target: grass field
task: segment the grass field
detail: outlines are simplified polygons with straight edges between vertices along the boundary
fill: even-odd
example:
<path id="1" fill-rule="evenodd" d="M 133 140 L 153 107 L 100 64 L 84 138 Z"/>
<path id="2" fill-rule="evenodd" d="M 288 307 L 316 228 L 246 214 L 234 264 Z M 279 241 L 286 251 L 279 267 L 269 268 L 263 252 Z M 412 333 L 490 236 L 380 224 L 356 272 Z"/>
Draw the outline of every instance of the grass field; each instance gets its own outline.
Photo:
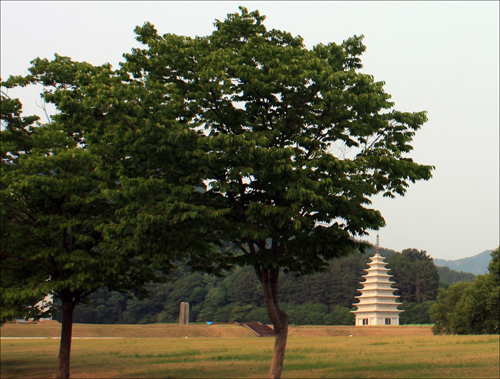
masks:
<path id="1" fill-rule="evenodd" d="M 349 338 L 349 327 L 291 327 L 283 374 L 284 378 L 491 378 L 499 378 L 499 336 L 435 336 L 427 334 L 428 328 L 395 327 L 387 329 L 381 328 L 351 328 L 359 333 Z M 269 366 L 274 339 L 251 337 L 244 328 L 232 325 L 200 325 L 180 326 L 174 325 L 108 326 L 108 335 L 101 330 L 102 325 L 77 325 L 75 329 L 86 330 L 87 336 L 113 337 L 113 327 L 121 327 L 125 338 L 115 339 L 78 339 L 73 340 L 71 371 L 72 378 L 168 378 L 265 377 Z M 55 378 L 59 339 L 1 339 L 0 378 Z M 8 325 L 2 328 L 2 336 L 29 331 L 23 328 L 37 329 L 38 325 Z M 158 336 L 157 327 L 170 330 L 167 334 L 178 333 L 178 338 Z M 142 329 L 143 338 L 130 338 L 130 334 L 138 334 Z M 187 332 L 199 334 L 188 338 L 179 337 Z M 397 334 L 405 329 L 408 335 Z"/>

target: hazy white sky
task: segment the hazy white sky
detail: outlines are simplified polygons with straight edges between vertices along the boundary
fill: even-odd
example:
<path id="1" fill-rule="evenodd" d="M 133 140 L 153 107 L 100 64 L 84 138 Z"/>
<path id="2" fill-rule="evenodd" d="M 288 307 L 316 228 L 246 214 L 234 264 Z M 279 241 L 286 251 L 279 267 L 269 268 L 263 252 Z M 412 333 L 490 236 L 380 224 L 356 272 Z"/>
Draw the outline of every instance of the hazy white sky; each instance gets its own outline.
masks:
<path id="1" fill-rule="evenodd" d="M 171 33 L 193 36 L 210 34 L 213 30 L 213 21 L 238 11 L 239 4 L 267 16 L 265 27 L 284 30 L 303 37 L 308 48 L 318 43 L 341 42 L 351 36 L 364 34 L 367 50 L 363 56 L 364 72 L 374 75 L 376 81 L 386 81 L 385 91 L 392 94 L 396 109 L 404 111 L 428 111 L 429 122 L 416 134 L 412 156 L 418 163 L 436 165 L 433 179 L 410 186 L 407 196 L 394 199 L 374 198 L 374 205 L 385 217 L 387 225 L 380 233 L 382 246 L 400 251 L 406 248 L 425 250 L 434 258 L 461 259 L 499 246 L 499 8 L 499 1 L 480 2 L 391 2 L 322 1 L 236 2 L 183 1 L 179 2 L 103 2 L 26 2 L 1 0 L 1 76 L 4 80 L 10 75 L 26 74 L 31 60 L 37 57 L 52 59 L 55 53 L 95 64 L 109 62 L 115 66 L 122 60 L 122 54 L 139 45 L 134 38 L 134 28 L 148 20 L 155 25 L 160 34 Z M 26 114 L 41 113 L 35 102 L 38 98 L 22 96 Z M 368 240 L 375 243 L 376 234 L 372 233 Z M 16 97 L 20 94 L 11 90 L 10 95 Z"/>

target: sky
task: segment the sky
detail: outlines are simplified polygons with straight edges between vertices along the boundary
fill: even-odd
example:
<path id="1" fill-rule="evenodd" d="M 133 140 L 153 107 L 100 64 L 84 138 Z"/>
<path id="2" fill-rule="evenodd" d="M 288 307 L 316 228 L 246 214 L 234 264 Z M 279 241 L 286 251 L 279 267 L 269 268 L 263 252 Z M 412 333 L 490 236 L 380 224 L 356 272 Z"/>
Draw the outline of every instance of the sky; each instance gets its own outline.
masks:
<path id="1" fill-rule="evenodd" d="M 499 1 L 398 2 L 324 1 L 281 1 L 243 2 L 222 1 L 84 2 L 7 1 L 1 0 L 1 77 L 5 80 L 11 75 L 25 75 L 32 59 L 37 57 L 53 59 L 55 53 L 97 65 L 108 62 L 117 68 L 123 54 L 140 45 L 135 39 L 134 28 L 148 21 L 154 24 L 160 34 L 170 33 L 191 36 L 212 34 L 215 19 L 224 20 L 228 13 L 236 13 L 240 5 L 266 16 L 265 27 L 282 30 L 304 37 L 305 45 L 310 48 L 319 43 L 340 42 L 354 35 L 363 35 L 367 51 L 362 55 L 363 72 L 373 75 L 376 81 L 385 81 L 385 92 L 391 94 L 397 110 L 409 112 L 427 110 L 429 120 L 415 136 L 410 156 L 418 163 L 437 166 L 431 180 L 410 185 L 406 196 L 393 199 L 374 197 L 372 206 L 382 212 L 387 224 L 380 232 L 380 245 L 398 251 L 408 248 L 424 250 L 434 258 L 453 260 L 472 256 L 500 246 L 499 203 Z M 26 115 L 35 113 L 42 116 L 37 88 L 9 92 L 10 97 L 19 97 L 23 103 Z M 377 233 L 372 231 L 365 239 L 375 244 Z"/>

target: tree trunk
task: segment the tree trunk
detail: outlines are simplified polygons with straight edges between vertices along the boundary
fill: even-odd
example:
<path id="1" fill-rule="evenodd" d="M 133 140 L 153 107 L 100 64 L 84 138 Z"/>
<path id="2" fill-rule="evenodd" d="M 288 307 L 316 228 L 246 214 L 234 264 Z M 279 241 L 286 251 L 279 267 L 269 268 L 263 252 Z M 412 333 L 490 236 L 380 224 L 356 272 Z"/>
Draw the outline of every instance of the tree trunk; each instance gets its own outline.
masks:
<path id="1" fill-rule="evenodd" d="M 258 278 L 262 285 L 264 294 L 264 299 L 269 317 L 273 325 L 276 335 L 274 349 L 270 369 L 268 375 L 269 378 L 281 378 L 285 355 L 288 331 L 288 315 L 279 308 L 277 295 L 278 291 L 279 268 L 273 269 L 263 269 L 259 266 L 255 266 L 255 270 Z"/>
<path id="2" fill-rule="evenodd" d="M 73 299 L 65 296 L 62 299 L 62 326 L 60 348 L 58 362 L 58 371 L 57 378 L 62 379 L 62 378 L 66 379 L 70 377 L 70 358 L 71 348 L 72 332 L 73 316 L 74 306 Z"/>
<path id="3" fill-rule="evenodd" d="M 285 355 L 286 347 L 288 332 L 288 316 L 284 312 L 280 310 L 281 315 L 282 313 L 281 322 L 282 326 L 279 331 L 277 329 L 275 325 L 274 328 L 276 333 L 274 349 L 270 369 L 268 374 L 268 378 L 281 378 Z"/>

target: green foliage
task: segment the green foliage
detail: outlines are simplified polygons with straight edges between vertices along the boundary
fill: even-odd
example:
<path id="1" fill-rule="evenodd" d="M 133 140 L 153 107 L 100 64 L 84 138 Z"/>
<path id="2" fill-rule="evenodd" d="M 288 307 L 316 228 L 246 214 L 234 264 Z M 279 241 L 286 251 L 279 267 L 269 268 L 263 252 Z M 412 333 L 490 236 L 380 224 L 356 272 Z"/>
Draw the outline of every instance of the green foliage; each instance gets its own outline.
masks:
<path id="1" fill-rule="evenodd" d="M 437 297 L 437 301 L 430 309 L 430 313 L 431 319 L 434 323 L 433 330 L 434 334 L 453 334 L 454 332 L 453 325 L 456 306 L 466 288 L 472 285 L 472 283 L 464 282 L 460 282 L 450 286 L 448 289 L 440 289 Z"/>
<path id="2" fill-rule="evenodd" d="M 388 267 L 392 270 L 388 273 L 394 276 L 393 280 L 397 283 L 398 290 L 395 294 L 399 296 L 403 302 L 422 302 L 436 299 L 439 286 L 439 273 L 430 256 L 424 251 L 419 251 L 416 249 L 404 249 L 402 253 L 398 253 L 387 259 Z"/>
<path id="3" fill-rule="evenodd" d="M 497 285 L 500 285 L 500 247 L 499 247 L 491 252 L 491 260 L 488 266 L 489 275 L 490 275 L 493 283 Z"/>
<path id="4" fill-rule="evenodd" d="M 299 277 L 298 278 L 293 275 L 285 275 L 280 280 L 280 290 L 279 295 L 284 303 L 294 304 L 319 303 L 329 305 L 339 305 L 350 308 L 354 300 L 354 297 L 358 294 L 357 290 L 369 257 L 359 253 L 354 254 L 332 261 L 327 272 L 319 273 L 313 276 Z"/>
<path id="5" fill-rule="evenodd" d="M 406 311 L 400 314 L 400 325 L 415 324 L 428 324 L 432 323 L 429 312 L 430 307 L 436 302 L 433 300 L 428 300 L 426 301 L 413 303 L 405 302 L 398 308 Z"/>
<path id="6" fill-rule="evenodd" d="M 319 45 L 310 50 L 304 47 L 302 39 L 277 30 L 267 30 L 259 13 L 240 8 L 240 13 L 229 14 L 227 20 L 215 22 L 216 29 L 210 36 L 193 38 L 166 34 L 161 37 L 150 23 L 136 29 L 137 40 L 148 47 L 125 54 L 126 62 L 123 67 L 147 85 L 154 85 L 174 102 L 182 102 L 182 114 L 187 122 L 205 129 L 207 135 L 200 135 L 198 146 L 205 154 L 194 152 L 210 185 L 204 194 L 207 202 L 224 212 L 217 225 L 225 240 L 234 242 L 240 250 L 239 254 L 229 254 L 230 261 L 240 265 L 258 266 L 264 268 L 281 267 L 299 274 L 313 273 L 326 267 L 329 260 L 342 255 L 363 244 L 353 242 L 352 236 L 364 235 L 366 230 L 384 226 L 380 213 L 367 207 L 369 196 L 382 192 L 387 196 L 406 193 L 407 181 L 429 180 L 432 167 L 419 165 L 403 155 L 411 150 L 409 142 L 426 119 L 425 113 L 385 112 L 393 106 L 381 83 L 358 71 L 361 66 L 359 57 L 364 50 L 361 37 L 354 36 L 340 44 Z M 353 158 L 338 157 L 330 151 L 335 143 L 357 152 Z"/>
<path id="7" fill-rule="evenodd" d="M 466 289 L 457 304 L 453 328 L 456 334 L 498 334 L 500 331 L 500 305 L 499 296 L 500 286 L 495 284 L 491 275 L 479 275 L 470 287 Z"/>
<path id="8" fill-rule="evenodd" d="M 483 275 L 478 275 L 473 283 L 458 283 L 451 286 L 446 290 L 440 290 L 436 303 L 430 309 L 431 318 L 435 321 L 435 325 L 433 330 L 435 334 L 496 334 L 500 333 L 500 305 L 499 296 L 500 290 L 499 271 L 499 250 L 498 248 L 491 253 L 492 258 L 488 267 L 490 273 Z"/>
<path id="9" fill-rule="evenodd" d="M 100 225 L 108 249 L 130 253 L 146 250 L 159 259 L 167 244 L 198 268 L 218 270 L 222 259 L 207 244 L 231 240 L 240 251 L 225 251 L 226 263 L 257 266 L 264 270 L 280 267 L 302 275 L 325 269 L 331 259 L 367 246 L 352 239 L 384 225 L 381 213 L 368 207 L 371 196 L 382 192 L 385 196 L 404 195 L 409 182 L 430 179 L 432 167 L 417 164 L 404 155 L 412 150 L 410 143 L 414 134 L 426 120 L 425 112 L 407 113 L 391 110 L 393 105 L 381 82 L 374 82 L 373 77 L 360 72 L 360 56 L 365 49 L 361 37 L 355 36 L 339 44 L 318 45 L 311 49 L 304 48 L 302 39 L 277 30 L 267 30 L 263 24 L 264 17 L 241 8 L 240 13 L 229 14 L 227 20 L 215 22 L 216 30 L 207 37 L 191 38 L 167 34 L 160 36 L 150 23 L 136 29 L 137 40 L 148 47 L 127 53 L 121 69 L 112 72 L 110 65 L 96 67 L 58 56 L 52 61 L 36 59 L 27 77 L 14 79 L 18 86 L 37 82 L 46 86 L 45 101 L 56 105 L 60 113 L 54 118 L 62 130 L 72 133 L 97 159 L 91 169 L 106 182 L 102 193 L 116 208 L 119 219 Z M 332 153 L 333 146 L 354 150 L 352 158 Z M 180 233 L 186 226 L 192 231 L 188 236 Z"/>
<path id="10" fill-rule="evenodd" d="M 203 130 L 183 158 L 191 158 L 194 162 L 189 178 L 203 179 L 207 190 L 200 193 L 202 203 L 212 207 L 204 218 L 196 208 L 187 214 L 194 219 L 202 219 L 209 230 L 222 241 L 233 242 L 235 249 L 226 250 L 221 258 L 230 265 L 253 267 L 262 286 L 266 308 L 280 343 L 276 345 L 270 377 L 280 377 L 286 343 L 288 316 L 279 307 L 279 282 L 280 270 L 301 276 L 326 271 L 331 260 L 368 247 L 357 238 L 385 225 L 381 212 L 370 208 L 370 197 L 380 193 L 388 197 L 405 194 L 410 182 L 430 179 L 433 167 L 416 163 L 405 155 L 412 150 L 411 142 L 415 133 L 427 121 L 426 112 L 402 112 L 395 110 L 381 82 L 375 82 L 372 75 L 361 73 L 362 36 L 354 36 L 340 43 L 321 44 L 307 50 L 301 38 L 279 30 L 267 30 L 263 23 L 265 17 L 241 7 L 239 13 L 228 14 L 225 21 L 215 21 L 215 31 L 209 36 L 192 38 L 170 34 L 160 35 L 151 23 L 136 28 L 137 38 L 145 47 L 124 55 L 126 62 L 122 65 L 134 78 L 152 89 L 158 104 L 175 107 L 176 123 L 191 127 L 186 135 Z M 159 147 L 152 145 L 151 154 L 155 154 Z"/>
<path id="11" fill-rule="evenodd" d="M 73 306 L 101 287 L 145 294 L 144 283 L 170 271 L 173 259 L 185 261 L 193 269 L 221 275 L 221 270 L 234 266 L 253 266 L 262 287 L 265 306 L 278 334 L 286 330 L 287 317 L 278 304 L 280 270 L 300 276 L 326 271 L 332 260 L 369 247 L 358 238 L 386 224 L 380 212 L 370 207 L 370 197 L 379 194 L 389 197 L 405 194 L 410 183 L 431 178 L 432 166 L 418 164 L 408 157 L 413 137 L 427 120 L 426 112 L 398 112 L 380 82 L 361 72 L 362 36 L 354 36 L 342 42 L 306 48 L 301 38 L 279 30 L 267 30 L 263 23 L 265 17 L 241 7 L 239 13 L 229 14 L 224 21 L 217 20 L 212 35 L 193 38 L 171 34 L 160 36 L 151 23 L 136 28 L 137 39 L 144 47 L 131 49 L 120 69 L 112 71 L 110 64 L 97 67 L 56 55 L 54 60 L 35 59 L 27 77 L 15 77 L 2 84 L 7 87 L 43 84 L 45 102 L 54 104 L 59 112 L 50 124 L 30 130 L 30 120 L 20 119 L 16 102 L 8 102 L 6 140 L 16 142 L 1 157 L 14 164 L 3 163 L 2 202 L 11 201 L 17 208 L 29 209 L 28 217 L 7 215 L 8 237 L 6 261 L 13 268 L 9 255 L 22 254 L 31 271 L 15 282 L 27 293 L 2 292 L 2 300 L 52 292 L 71 301 Z M 226 300 L 216 291 L 207 294 L 217 318 L 221 308 L 235 319 L 254 310 L 247 304 L 225 304 Z M 415 296 L 420 302 L 435 296 L 420 277 Z M 142 307 L 137 304 L 123 312 L 123 319 L 137 319 Z M 229 284 L 234 296 L 249 290 L 241 281 Z M 19 254 L 17 250 L 26 232 L 33 238 Z M 337 273 L 337 281 L 354 280 Z M 346 297 L 334 301 L 346 302 Z"/>
<path id="12" fill-rule="evenodd" d="M 127 323 L 178 322 L 180 302 L 186 301 L 190 303 L 190 322 L 203 322 L 207 321 L 222 322 L 242 321 L 270 323 L 265 306 L 260 285 L 253 270 L 249 267 L 237 268 L 230 272 L 223 279 L 189 272 L 188 266 L 182 265 L 172 273 L 172 280 L 167 283 L 147 285 L 151 297 L 145 300 L 129 299 L 123 294 L 102 290 L 90 296 L 91 303 L 78 305 L 75 311 L 75 322 L 88 323 Z M 321 280 L 311 282 L 307 284 L 301 282 L 306 278 L 296 278 L 291 274 L 281 276 L 280 283 L 280 295 L 286 300 L 283 304 L 284 309 L 294 309 L 303 306 L 301 313 L 310 313 L 311 309 L 303 304 L 326 304 L 321 316 L 306 315 L 300 318 L 291 317 L 292 323 L 299 324 L 305 323 L 324 324 L 349 324 L 352 315 L 348 312 L 356 292 L 356 283 L 344 295 L 348 301 L 336 304 L 333 297 L 324 297 L 322 287 L 328 285 L 327 291 L 340 292 L 345 291 L 346 287 L 334 279 L 339 267 L 346 271 L 355 270 L 355 281 L 359 283 L 361 272 L 366 260 L 365 256 L 357 253 L 356 257 L 362 262 L 350 266 L 353 260 L 351 256 L 343 258 L 332 264 L 329 274 L 319 274 Z"/>
<path id="13" fill-rule="evenodd" d="M 448 267 L 444 266 L 436 266 L 439 274 L 440 281 L 444 282 L 448 284 L 452 284 L 460 282 L 473 282 L 476 277 L 474 274 L 467 272 L 453 270 Z"/>
<path id="14" fill-rule="evenodd" d="M 36 117 L 22 118 L 19 100 L 12 100 L 2 93 L 2 137 L 1 194 L 2 237 L 0 249 L 2 320 L 18 317 L 44 317 L 31 306 L 49 294 L 66 299 L 74 305 L 99 288 L 108 286 L 111 290 L 134 291 L 140 295 L 144 293 L 143 283 L 156 276 L 146 262 L 140 262 L 125 253 L 106 249 L 99 228 L 102 224 L 113 220 L 114 205 L 100 194 L 99 187 L 107 181 L 95 172 L 97 157 L 82 147 L 80 130 L 63 122 L 58 121 L 47 124 L 35 124 Z M 13 84 L 2 82 L 6 87 Z"/>
<path id="15" fill-rule="evenodd" d="M 171 260 L 178 245 L 172 244 L 171 250 L 159 255 L 152 255 L 147 243 L 134 244 L 127 232 L 112 234 L 130 224 L 130 219 L 119 218 L 134 204 L 124 201 L 117 195 L 106 196 L 106 191 L 111 191 L 127 181 L 100 168 L 106 159 L 101 152 L 113 153 L 120 150 L 103 140 L 94 142 L 100 149 L 89 149 L 87 145 L 92 138 L 85 126 L 97 127 L 100 117 L 93 112 L 86 112 L 83 119 L 77 115 L 80 110 L 82 84 L 110 69 L 106 66 L 94 67 L 86 63 L 74 63 L 68 58 L 56 56 L 55 62 L 35 59 L 27 77 L 12 77 L 1 83 L 2 87 L 10 88 L 35 83 L 48 87 L 43 95 L 46 102 L 55 104 L 60 112 L 47 124 L 35 123 L 38 117 L 22 118 L 20 101 L 11 99 L 2 91 L 2 127 L 0 134 L 2 140 L 0 172 L 1 178 L 0 196 L 2 228 L 1 232 L 0 263 L 1 279 L 0 322 L 18 317 L 39 318 L 55 312 L 52 305 L 42 311 L 36 302 L 51 294 L 61 300 L 62 318 L 60 351 L 58 363 L 58 378 L 69 378 L 73 314 L 75 306 L 102 287 L 142 297 L 147 295 L 145 283 L 162 279 L 172 268 Z M 182 233 L 178 228 L 175 235 L 178 240 Z"/>
<path id="16" fill-rule="evenodd" d="M 224 279 L 190 272 L 187 266 L 182 265 L 171 274 L 172 280 L 166 283 L 148 285 L 151 298 L 144 301 L 134 300 L 115 292 L 101 291 L 91 296 L 92 304 L 82 304 L 77 307 L 75 313 L 75 322 L 90 323 L 125 323 L 123 312 L 133 308 L 134 312 L 127 312 L 127 323 L 165 322 L 172 323 L 178 322 L 179 304 L 187 300 L 190 304 L 190 322 L 229 322 L 238 321 L 270 323 L 259 283 L 251 267 L 236 268 L 226 273 Z M 355 299 L 369 256 L 375 252 L 371 249 L 365 254 L 357 253 L 332 261 L 328 271 L 314 276 L 295 277 L 292 273 L 280 275 L 279 292 L 282 307 L 289 315 L 292 324 L 338 325 L 353 325 L 353 315 L 349 312 Z M 406 311 L 400 315 L 400 323 L 405 324 L 422 324 L 431 322 L 428 310 L 433 301 L 429 300 L 420 303 L 404 302 L 400 308 Z M 386 249 L 380 249 L 381 253 L 390 257 L 399 253 Z"/>

